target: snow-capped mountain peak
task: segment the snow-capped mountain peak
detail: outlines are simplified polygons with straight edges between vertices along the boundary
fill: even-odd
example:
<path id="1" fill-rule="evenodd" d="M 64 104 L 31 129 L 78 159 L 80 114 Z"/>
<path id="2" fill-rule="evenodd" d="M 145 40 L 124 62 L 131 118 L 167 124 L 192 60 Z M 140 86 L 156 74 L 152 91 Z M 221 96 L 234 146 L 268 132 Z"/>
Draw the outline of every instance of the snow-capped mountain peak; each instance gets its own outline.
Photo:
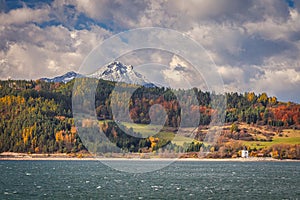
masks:
<path id="1" fill-rule="evenodd" d="M 105 67 L 101 69 L 90 75 L 90 77 L 112 81 L 120 82 L 124 82 L 130 84 L 144 85 L 148 85 L 150 84 L 144 76 L 134 70 L 132 65 L 125 65 L 118 61 L 115 61 L 110 63 Z"/>
<path id="2" fill-rule="evenodd" d="M 71 72 L 68 72 L 65 74 L 61 76 L 59 76 L 52 78 L 41 78 L 40 80 L 47 82 L 61 82 L 66 83 L 70 81 L 75 78 L 83 76 L 73 71 L 69 71 Z"/>
<path id="3" fill-rule="evenodd" d="M 110 63 L 106 66 L 100 69 L 94 73 L 90 75 L 85 76 L 72 71 L 65 74 L 61 76 L 59 76 L 52 78 L 41 78 L 40 80 L 47 82 L 61 82 L 66 83 L 70 81 L 75 78 L 86 77 L 88 77 L 100 79 L 107 80 L 115 82 L 123 82 L 128 84 L 132 84 L 139 85 L 147 87 L 155 87 L 155 85 L 147 80 L 143 75 L 135 71 L 132 65 L 125 65 L 118 61 L 115 61 Z"/>
<path id="4" fill-rule="evenodd" d="M 102 73 L 102 75 L 109 75 L 109 74 L 117 72 L 118 73 L 123 74 L 133 70 L 133 66 L 131 65 L 124 65 L 118 61 L 114 61 L 116 62 L 111 62 L 113 63 L 108 64 L 107 69 L 105 69 Z"/>

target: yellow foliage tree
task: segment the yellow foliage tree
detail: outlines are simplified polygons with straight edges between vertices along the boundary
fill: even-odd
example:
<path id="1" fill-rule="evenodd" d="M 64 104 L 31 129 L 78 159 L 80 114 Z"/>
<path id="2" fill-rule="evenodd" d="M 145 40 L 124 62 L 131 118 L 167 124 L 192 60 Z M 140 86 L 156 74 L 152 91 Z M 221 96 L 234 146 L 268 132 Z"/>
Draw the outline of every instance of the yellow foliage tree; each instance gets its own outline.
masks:
<path id="1" fill-rule="evenodd" d="M 247 99 L 250 103 L 251 102 L 253 101 L 255 97 L 255 93 L 253 92 L 249 92 L 247 95 Z"/>

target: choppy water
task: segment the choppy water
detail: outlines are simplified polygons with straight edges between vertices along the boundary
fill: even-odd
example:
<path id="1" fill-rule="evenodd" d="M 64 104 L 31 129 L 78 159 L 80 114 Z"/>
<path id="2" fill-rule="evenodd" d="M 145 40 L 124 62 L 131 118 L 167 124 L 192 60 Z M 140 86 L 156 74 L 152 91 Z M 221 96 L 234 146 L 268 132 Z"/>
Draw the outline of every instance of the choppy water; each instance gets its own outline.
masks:
<path id="1" fill-rule="evenodd" d="M 176 162 L 161 170 L 148 173 L 134 174 L 117 171 L 110 168 L 97 161 L 0 161 L 0 199 L 116 199 L 300 199 L 300 162 L 187 162 Z"/>

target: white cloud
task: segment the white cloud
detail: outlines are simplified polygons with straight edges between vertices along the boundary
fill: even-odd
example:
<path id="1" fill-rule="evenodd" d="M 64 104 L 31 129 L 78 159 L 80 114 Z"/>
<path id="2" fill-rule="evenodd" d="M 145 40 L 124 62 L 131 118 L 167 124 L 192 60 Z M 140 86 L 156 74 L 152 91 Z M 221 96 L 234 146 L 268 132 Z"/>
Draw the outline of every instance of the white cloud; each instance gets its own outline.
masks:
<path id="1" fill-rule="evenodd" d="M 263 76 L 259 79 L 252 79 L 251 82 L 254 87 L 254 91 L 261 92 L 263 92 L 268 91 L 269 95 L 274 95 L 285 101 L 295 101 L 300 102 L 299 94 L 300 82 L 300 72 L 295 70 L 296 69 L 287 68 L 289 69 L 284 69 L 275 71 L 271 70 L 267 70 L 265 71 L 265 75 Z"/>
<path id="2" fill-rule="evenodd" d="M 44 29 L 32 24 L 24 27 L 7 27 L 2 33 L 0 37 L 4 43 L 5 48 L 2 48 L 1 55 L 2 60 L 8 61 L 1 64 L 4 68 L 0 73 L 1 78 L 13 77 L 16 78 L 35 79 L 44 76 L 53 76 L 64 73 L 71 70 L 77 70 L 85 57 L 91 50 L 108 36 L 111 33 L 99 27 L 92 27 L 91 31 L 85 30 L 79 30 L 71 31 L 62 26 L 51 26 Z"/>
<path id="3" fill-rule="evenodd" d="M 207 90 L 208 87 L 206 79 L 208 77 L 203 77 L 202 71 L 199 71 L 199 68 L 193 66 L 187 62 L 182 58 L 176 55 L 173 55 L 171 60 L 169 64 L 168 63 L 167 68 L 163 69 L 161 72 L 168 86 L 170 86 L 173 88 L 183 88 L 181 89 L 196 87 L 201 89 L 202 90 Z M 206 69 L 202 68 L 200 69 L 204 70 Z"/>
<path id="4" fill-rule="evenodd" d="M 247 30 L 249 34 L 257 34 L 268 40 L 281 40 L 279 39 L 285 40 L 294 39 L 293 37 L 297 34 L 299 38 L 300 30 L 300 15 L 297 10 L 293 9 L 289 10 L 290 17 L 285 21 L 277 21 L 270 17 L 258 22 L 253 22 L 245 23 L 244 25 Z"/>
<path id="5" fill-rule="evenodd" d="M 244 50 L 243 44 L 246 39 L 247 35 L 245 33 L 245 29 L 240 26 L 229 24 L 220 24 L 214 22 L 210 23 L 200 24 L 195 24 L 193 28 L 187 32 L 187 34 L 201 44 L 213 58 L 215 62 L 222 65 L 227 64 L 232 60 L 227 59 L 231 56 L 236 57 L 240 55 Z"/>
<path id="6" fill-rule="evenodd" d="M 239 67 L 225 66 L 221 66 L 216 69 L 218 69 L 218 73 L 220 73 L 223 79 L 224 83 L 228 85 L 232 84 L 232 83 L 236 85 L 237 83 L 239 84 L 243 84 L 244 80 L 243 81 L 244 75 L 244 71 Z"/>
<path id="7" fill-rule="evenodd" d="M 74 5 L 79 12 L 83 13 L 92 18 L 100 22 L 105 23 L 109 26 L 117 29 L 122 28 L 135 27 L 137 24 L 137 20 L 141 17 L 148 5 L 148 1 L 139 0 L 131 1 L 109 0 L 104 0 L 100 1 L 94 0 L 77 0 L 73 1 L 66 1 L 63 3 Z"/>
<path id="8" fill-rule="evenodd" d="M 172 70 L 177 70 L 175 69 L 179 67 L 181 69 L 176 69 L 179 71 L 183 71 L 188 70 L 188 63 L 184 61 L 185 60 L 179 58 L 178 56 L 174 55 L 172 58 L 171 63 L 170 61 L 169 65 Z"/>
<path id="9" fill-rule="evenodd" d="M 147 2 L 149 4 L 144 11 L 142 16 L 138 16 L 136 19 L 137 23 L 132 27 L 141 26 L 159 26 L 171 28 L 181 31 L 187 31 L 194 27 L 194 25 L 207 21 L 210 22 L 216 22 L 221 24 L 225 22 L 240 24 L 247 22 L 260 21 L 268 17 L 274 18 L 278 21 L 285 21 L 289 16 L 287 3 L 281 0 L 264 0 L 260 1 L 246 0 L 241 1 L 239 0 L 225 0 L 221 1 L 217 0 L 189 0 L 185 1 L 177 0 L 162 0 Z"/>
<path id="10" fill-rule="evenodd" d="M 134 1 L 106 0 L 101 1 L 89 0 L 56 0 L 50 4 L 34 8 L 25 7 L 12 10 L 7 13 L 0 13 L 0 77 L 5 78 L 9 76 L 16 78 L 37 78 L 43 76 L 52 76 L 61 74 L 67 71 L 77 69 L 87 54 L 98 44 L 112 34 L 106 27 L 112 29 L 115 34 L 120 30 L 150 26 L 154 26 L 170 28 L 183 32 L 203 46 L 216 63 L 218 71 L 223 77 L 225 85 L 228 90 L 243 92 L 247 90 L 263 91 L 283 97 L 300 100 L 295 94 L 300 93 L 299 85 L 300 57 L 300 3 L 295 0 L 295 8 L 290 8 L 284 0 L 265 0 L 261 1 L 247 0 L 226 0 L 222 1 L 216 0 L 192 0 L 184 1 L 180 0 Z M 129 64 L 143 64 L 145 60 L 150 62 L 155 61 L 166 65 L 170 63 L 170 57 L 157 52 L 146 56 L 138 53 L 131 58 L 123 58 L 130 62 L 137 61 Z M 92 24 L 90 30 L 76 30 L 74 27 L 81 13 L 101 24 L 105 24 L 105 28 Z M 175 80 L 190 81 L 190 77 L 184 74 L 183 70 L 180 72 L 174 68 L 164 69 L 166 74 Z M 42 28 L 34 24 L 43 22 L 56 19 L 61 25 Z"/>
<path id="11" fill-rule="evenodd" d="M 49 7 L 47 7 L 39 9 L 33 9 L 25 7 L 23 8 L 21 8 L 13 10 L 7 13 L 0 13 L 0 26 L 15 24 L 13 25 L 23 24 L 28 22 L 32 23 L 33 22 L 41 22 L 49 20 L 49 16 L 48 16 L 50 11 Z"/>

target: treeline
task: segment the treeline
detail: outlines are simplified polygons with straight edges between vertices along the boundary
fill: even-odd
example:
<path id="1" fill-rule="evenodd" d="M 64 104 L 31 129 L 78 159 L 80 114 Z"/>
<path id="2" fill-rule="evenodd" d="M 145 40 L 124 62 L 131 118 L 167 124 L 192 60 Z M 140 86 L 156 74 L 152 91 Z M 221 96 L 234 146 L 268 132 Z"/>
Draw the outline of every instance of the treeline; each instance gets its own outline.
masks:
<path id="1" fill-rule="evenodd" d="M 106 83 L 101 83 L 101 86 L 98 86 L 96 96 L 96 112 L 99 119 L 113 119 L 114 114 L 122 119 L 127 117 L 124 111 L 129 108 L 129 114 L 131 119 L 136 123 L 146 124 L 150 123 L 149 109 L 155 104 L 160 104 L 166 110 L 168 117 L 165 125 L 169 127 L 178 127 L 180 123 L 185 126 L 192 126 L 196 124 L 201 125 L 207 125 L 211 123 L 212 117 L 216 113 L 226 111 L 218 114 L 225 115 L 220 117 L 224 123 L 243 122 L 253 124 L 274 126 L 281 127 L 299 127 L 300 121 L 300 105 L 290 102 L 286 103 L 278 101 L 276 97 L 269 97 L 266 93 L 256 94 L 252 92 L 248 92 L 243 94 L 236 93 L 227 93 L 223 95 L 202 91 L 195 88 L 188 90 L 178 90 L 174 91 L 169 88 L 149 88 L 143 87 L 139 88 L 132 94 L 125 89 L 123 91 L 119 90 L 114 96 L 114 102 L 111 102 L 110 94 L 114 87 L 111 82 L 107 88 Z M 224 106 L 224 110 L 218 110 L 218 105 L 227 102 Z M 114 107 L 115 112 L 113 115 L 110 107 Z M 124 99 L 131 99 L 128 103 Z M 124 87 L 132 87 L 125 84 Z M 156 107 L 157 111 L 162 108 Z M 199 112 L 201 117 L 198 119 Z"/>
<path id="2" fill-rule="evenodd" d="M 0 81 L 0 111 L 1 115 L 0 130 L 0 151 L 24 152 L 37 153 L 54 153 L 59 152 L 64 153 L 71 152 L 75 152 L 85 149 L 80 140 L 80 139 L 72 127 L 74 126 L 72 118 L 71 105 L 71 91 L 68 92 L 70 86 L 60 84 L 48 83 L 37 81 L 21 81 L 9 80 L 9 81 Z"/>
<path id="3" fill-rule="evenodd" d="M 60 153 L 75 152 L 84 149 L 79 137 L 72 130 L 73 123 L 72 118 L 68 118 L 64 116 L 59 116 L 61 110 L 60 105 L 53 100 L 49 100 L 45 98 L 39 97 L 34 98 L 30 97 L 27 99 L 21 96 L 16 96 L 8 95 L 0 98 L 0 110 L 1 114 L 0 131 L 0 151 L 26 152 L 37 153 L 49 153 L 62 152 Z"/>
<path id="4" fill-rule="evenodd" d="M 300 106 L 292 103 L 279 103 L 275 97 L 269 97 L 264 93 L 258 95 L 253 93 L 227 93 L 223 95 L 207 92 L 196 89 L 174 91 L 169 88 L 147 87 L 141 87 L 137 89 L 134 85 L 121 84 L 117 93 L 115 91 L 113 102 L 111 97 L 115 86 L 114 82 L 100 80 L 96 89 L 95 100 L 91 110 L 91 99 L 85 97 L 88 89 L 83 85 L 90 80 L 82 80 L 82 85 L 77 85 L 74 91 L 74 81 L 66 83 L 49 83 L 41 81 L 9 80 L 0 82 L 0 112 L 1 116 L 0 129 L 0 151 L 48 153 L 64 152 L 68 153 L 81 151 L 85 149 L 74 125 L 72 110 L 72 98 L 76 100 L 82 112 L 92 114 L 96 111 L 98 120 L 114 120 L 116 114 L 120 120 L 126 118 L 124 110 L 128 109 L 130 117 L 135 123 L 149 124 L 151 122 L 149 111 L 153 105 L 158 104 L 162 106 L 166 112 L 167 118 L 163 116 L 158 121 L 165 121 L 164 127 L 173 127 L 175 131 L 182 123 L 186 126 L 207 125 L 211 122 L 213 114 L 223 115 L 216 105 L 226 102 L 224 117 L 224 123 L 241 122 L 252 123 L 264 125 L 293 127 L 297 128 L 300 123 Z M 171 148 L 168 140 L 149 138 L 141 140 L 124 136 L 114 123 L 108 123 L 103 129 L 108 139 L 125 151 L 133 152 L 154 150 L 164 146 Z M 186 148 L 195 149 L 200 148 L 198 144 Z M 188 116 L 185 115 L 184 111 L 188 110 Z M 123 100 L 129 98 L 129 103 Z M 159 112 L 160 107 L 155 107 Z M 201 118 L 197 118 L 200 112 Z M 180 101 L 178 97 L 185 100 Z M 171 147 L 175 149 L 180 147 Z"/>

